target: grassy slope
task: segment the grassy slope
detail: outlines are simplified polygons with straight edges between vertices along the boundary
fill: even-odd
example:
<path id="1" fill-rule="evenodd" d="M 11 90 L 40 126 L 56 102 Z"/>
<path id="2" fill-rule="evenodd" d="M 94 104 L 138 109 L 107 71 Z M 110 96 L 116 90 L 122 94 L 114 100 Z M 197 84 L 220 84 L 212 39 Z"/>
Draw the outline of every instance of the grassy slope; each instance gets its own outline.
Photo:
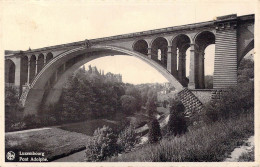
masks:
<path id="1" fill-rule="evenodd" d="M 191 131 L 180 137 L 172 137 L 167 139 L 163 139 L 159 144 L 145 146 L 141 149 L 130 153 L 123 154 L 120 156 L 109 159 L 109 161 L 120 161 L 129 162 L 136 161 L 141 162 L 145 161 L 156 162 L 168 161 L 177 162 L 194 162 L 205 161 L 209 162 L 222 161 L 235 147 L 239 146 L 244 139 L 254 134 L 254 121 L 253 114 L 248 115 L 242 115 L 238 118 L 215 123 L 209 126 L 202 127 L 196 130 Z"/>
<path id="2" fill-rule="evenodd" d="M 83 122 L 67 124 L 60 127 L 62 129 L 67 131 L 80 133 L 85 134 L 91 136 L 92 136 L 94 132 L 97 128 L 101 128 L 105 125 L 110 127 L 113 128 L 117 126 L 117 124 L 100 119 L 96 119 L 98 120 L 90 120 Z"/>
<path id="3" fill-rule="evenodd" d="M 54 128 L 50 129 L 16 134 L 6 135 L 5 140 L 6 145 L 6 149 L 12 150 L 23 151 L 41 151 L 45 152 L 45 157 L 47 157 L 49 161 L 59 158 L 80 150 L 84 149 L 85 147 L 86 142 L 90 139 L 90 137 L 79 133 L 65 131 L 57 128 Z"/>

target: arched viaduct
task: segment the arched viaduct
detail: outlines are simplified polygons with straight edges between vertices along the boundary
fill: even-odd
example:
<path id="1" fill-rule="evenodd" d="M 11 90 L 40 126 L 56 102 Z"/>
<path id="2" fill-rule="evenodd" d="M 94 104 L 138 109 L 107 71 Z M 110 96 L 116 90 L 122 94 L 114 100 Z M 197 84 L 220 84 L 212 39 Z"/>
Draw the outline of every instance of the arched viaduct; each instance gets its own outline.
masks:
<path id="1" fill-rule="evenodd" d="M 204 60 L 205 50 L 210 44 L 215 44 L 215 49 L 213 89 L 223 89 L 237 84 L 237 69 L 238 65 L 242 59 L 254 46 L 254 15 L 249 15 L 237 17 L 236 15 L 220 16 L 216 20 L 212 21 L 159 29 L 115 36 L 88 40 L 43 48 L 24 51 L 6 51 L 5 60 L 5 78 L 6 86 L 15 86 L 20 92 L 20 98 L 25 108 L 25 114 L 35 114 L 43 100 L 48 104 L 57 102 L 61 93 L 61 89 L 67 77 L 83 64 L 97 58 L 112 55 L 125 55 L 134 56 L 149 64 L 162 74 L 175 87 L 185 104 L 188 108 L 201 106 L 200 101 L 191 91 L 201 91 L 205 88 L 204 79 Z M 190 58 L 189 71 L 186 71 L 186 53 L 189 48 L 190 52 Z M 187 72 L 190 78 L 185 77 Z M 193 98 L 186 98 L 188 96 Z M 194 99 L 190 101 L 187 99 Z"/>

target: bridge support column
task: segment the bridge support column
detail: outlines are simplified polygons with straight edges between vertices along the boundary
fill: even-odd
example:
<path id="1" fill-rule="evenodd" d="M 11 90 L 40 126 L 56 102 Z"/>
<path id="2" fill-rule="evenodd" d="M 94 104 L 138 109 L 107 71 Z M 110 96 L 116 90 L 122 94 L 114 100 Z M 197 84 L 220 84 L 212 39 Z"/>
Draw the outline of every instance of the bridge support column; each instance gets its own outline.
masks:
<path id="1" fill-rule="evenodd" d="M 181 51 L 179 51 L 179 55 L 178 68 L 178 78 L 181 83 L 183 83 L 183 57 L 182 59 L 183 55 Z"/>
<path id="2" fill-rule="evenodd" d="M 63 71 L 66 71 L 66 63 L 64 63 L 63 66 Z"/>
<path id="3" fill-rule="evenodd" d="M 172 75 L 176 77 L 177 73 L 176 63 L 177 61 L 177 56 L 176 51 L 177 51 L 175 47 L 171 46 L 168 46 L 167 57 L 167 69 Z"/>
<path id="4" fill-rule="evenodd" d="M 28 86 L 30 82 L 30 66 L 31 56 L 28 56 L 28 68 L 27 81 Z"/>
<path id="5" fill-rule="evenodd" d="M 151 60 L 152 56 L 152 48 L 148 48 L 148 56 Z"/>
<path id="6" fill-rule="evenodd" d="M 189 81 L 188 88 L 193 89 L 195 89 L 195 45 L 196 44 L 192 43 L 190 45 L 190 62 Z"/>
<path id="7" fill-rule="evenodd" d="M 213 88 L 217 89 L 228 88 L 228 87 L 237 85 L 237 32 L 236 25 L 237 27 L 236 15 L 231 15 L 230 18 L 224 17 L 226 18 L 219 17 L 217 18 L 216 27 L 216 35 L 215 54 L 214 69 Z"/>
<path id="8" fill-rule="evenodd" d="M 44 54 L 44 67 L 46 64 L 46 56 L 48 55 Z"/>
<path id="9" fill-rule="evenodd" d="M 202 52 L 199 53 L 198 58 L 198 65 L 199 63 L 198 72 L 199 76 L 198 77 L 199 85 L 199 89 L 204 89 L 205 87 L 205 82 L 204 77 L 205 79 L 204 75 L 205 77 L 204 66 L 204 58 L 205 54 L 203 50 Z"/>
<path id="10" fill-rule="evenodd" d="M 37 75 L 38 71 L 38 57 L 39 55 L 36 56 L 35 65 L 35 75 Z"/>
<path id="11" fill-rule="evenodd" d="M 58 70 L 56 70 L 55 73 L 55 82 L 57 82 L 58 78 Z"/>

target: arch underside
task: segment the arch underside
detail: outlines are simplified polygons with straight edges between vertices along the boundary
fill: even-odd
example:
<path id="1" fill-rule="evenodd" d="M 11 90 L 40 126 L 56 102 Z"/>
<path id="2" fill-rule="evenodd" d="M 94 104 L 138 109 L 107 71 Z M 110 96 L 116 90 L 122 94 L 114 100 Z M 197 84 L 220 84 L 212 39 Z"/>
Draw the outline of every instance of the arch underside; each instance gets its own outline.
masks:
<path id="1" fill-rule="evenodd" d="M 175 87 L 177 92 L 182 91 L 183 87 L 177 79 L 175 79 L 171 73 L 166 70 L 163 66 L 152 60 L 147 57 L 147 56 L 137 52 L 117 47 L 111 46 L 95 46 L 88 48 L 82 47 L 70 50 L 54 58 L 47 64 L 43 68 L 37 75 L 34 79 L 32 83 L 29 91 L 26 97 L 25 104 L 25 114 L 36 114 L 39 106 L 43 100 L 43 96 L 47 97 L 44 100 L 46 104 L 54 103 L 58 101 L 59 97 L 60 97 L 62 88 L 68 77 L 77 69 L 81 66 L 90 61 L 98 58 L 113 55 L 124 55 L 133 56 L 143 61 L 148 64 L 154 68 L 159 72 Z M 51 91 L 47 92 L 46 85 L 48 85 L 48 82 L 59 68 L 61 70 L 65 63 L 66 66 L 56 81 L 51 87 Z"/>
<path id="2" fill-rule="evenodd" d="M 247 46 L 245 48 L 242 53 L 238 58 L 238 67 L 241 61 L 247 54 L 249 52 L 253 49 L 254 49 L 254 39 L 251 39 L 251 40 Z"/>

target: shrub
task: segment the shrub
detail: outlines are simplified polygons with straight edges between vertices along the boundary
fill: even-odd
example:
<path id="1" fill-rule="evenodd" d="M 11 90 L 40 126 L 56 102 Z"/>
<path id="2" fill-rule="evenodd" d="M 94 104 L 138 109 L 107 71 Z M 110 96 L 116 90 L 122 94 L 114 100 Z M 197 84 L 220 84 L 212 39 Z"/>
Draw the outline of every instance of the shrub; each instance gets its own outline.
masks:
<path id="1" fill-rule="evenodd" d="M 238 86 L 222 91 L 222 94 L 220 99 L 215 99 L 205 106 L 205 111 L 204 111 L 206 116 L 205 118 L 206 122 L 213 122 L 221 119 L 225 119 L 233 117 L 236 117 L 242 113 L 247 112 L 252 110 L 249 109 L 253 108 L 254 104 L 254 87 L 253 82 L 248 82 L 246 83 L 242 83 L 238 84 Z"/>
<path id="2" fill-rule="evenodd" d="M 149 123 L 149 127 L 148 138 L 149 143 L 155 143 L 161 140 L 162 136 L 159 123 L 157 119 L 155 118 Z"/>
<path id="3" fill-rule="evenodd" d="M 119 136 L 117 142 L 120 152 L 125 151 L 131 151 L 131 150 L 135 145 L 136 144 L 139 142 L 139 136 L 136 135 L 138 134 L 136 134 L 134 126 L 131 123 L 130 126 L 129 126 L 119 134 Z"/>
<path id="4" fill-rule="evenodd" d="M 17 126 L 17 123 L 22 121 L 23 115 L 23 108 L 20 103 L 19 100 L 18 93 L 16 89 L 12 87 L 6 87 L 5 90 L 5 127 L 6 131 L 18 130 L 19 128 L 19 126 Z"/>
<path id="5" fill-rule="evenodd" d="M 151 145 L 147 145 L 138 150 L 128 153 L 124 153 L 120 156 L 111 158 L 110 161 L 138 162 L 160 162 L 164 161 L 171 162 L 214 162 L 223 161 L 234 149 L 240 143 L 244 141 L 244 139 L 254 134 L 254 121 L 253 112 L 248 114 L 243 114 L 237 118 L 234 118 L 213 123 L 212 125 L 207 125 L 193 131 L 190 131 L 183 135 L 179 137 L 171 137 L 164 139 L 162 139 L 159 143 Z"/>
<path id="6" fill-rule="evenodd" d="M 168 132 L 169 134 L 173 134 L 174 136 L 183 134 L 187 132 L 187 125 L 184 113 L 185 109 L 184 105 L 179 100 L 174 102 L 173 102 L 171 107 L 170 110 L 170 114 L 168 124 Z"/>
<path id="7" fill-rule="evenodd" d="M 117 154 L 117 149 L 118 151 L 117 144 L 117 136 L 113 133 L 112 129 L 106 126 L 103 127 L 103 128 L 95 130 L 94 135 L 91 141 L 87 143 L 86 148 L 86 161 L 102 161 L 106 159 L 106 158 L 114 155 Z"/>

